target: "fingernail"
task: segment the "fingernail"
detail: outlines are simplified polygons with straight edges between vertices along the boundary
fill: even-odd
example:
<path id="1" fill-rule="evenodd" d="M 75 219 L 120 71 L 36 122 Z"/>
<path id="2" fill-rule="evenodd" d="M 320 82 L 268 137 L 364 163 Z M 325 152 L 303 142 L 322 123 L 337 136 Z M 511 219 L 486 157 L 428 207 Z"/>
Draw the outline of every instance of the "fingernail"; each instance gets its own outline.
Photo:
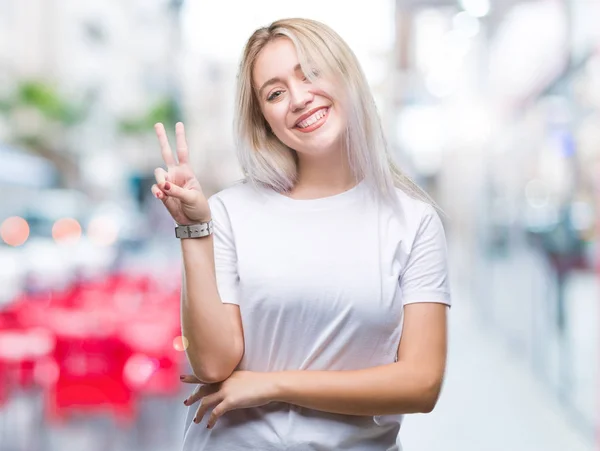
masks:
<path id="1" fill-rule="evenodd" d="M 183 380 L 185 377 L 186 376 L 180 375 L 180 380 Z"/>
<path id="2" fill-rule="evenodd" d="M 184 405 L 187 405 L 187 399 L 183 401 Z"/>
<path id="3" fill-rule="evenodd" d="M 168 182 L 166 182 L 164 188 L 166 190 L 170 190 L 170 183 Z"/>

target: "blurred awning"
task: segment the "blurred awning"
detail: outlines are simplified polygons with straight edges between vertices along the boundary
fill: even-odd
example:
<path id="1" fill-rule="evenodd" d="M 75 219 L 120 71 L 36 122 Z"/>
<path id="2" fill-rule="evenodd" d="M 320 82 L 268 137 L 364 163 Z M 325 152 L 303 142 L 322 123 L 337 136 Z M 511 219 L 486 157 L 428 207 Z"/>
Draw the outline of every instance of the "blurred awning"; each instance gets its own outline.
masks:
<path id="1" fill-rule="evenodd" d="M 38 188 L 46 188 L 54 186 L 58 178 L 58 172 L 53 164 L 47 159 L 28 153 L 21 149 L 0 143 L 0 160 L 2 168 L 0 172 L 0 186 L 5 185 Z"/>

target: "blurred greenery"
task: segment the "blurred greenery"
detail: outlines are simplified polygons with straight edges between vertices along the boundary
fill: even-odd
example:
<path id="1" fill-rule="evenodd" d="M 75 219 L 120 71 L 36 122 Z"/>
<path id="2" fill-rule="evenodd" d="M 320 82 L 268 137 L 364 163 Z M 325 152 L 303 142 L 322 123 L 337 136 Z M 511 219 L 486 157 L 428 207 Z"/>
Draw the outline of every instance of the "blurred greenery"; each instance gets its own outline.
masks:
<path id="1" fill-rule="evenodd" d="M 73 101 L 61 93 L 58 88 L 48 81 L 36 79 L 25 79 L 17 82 L 16 86 L 7 97 L 0 99 L 0 114 L 6 115 L 11 135 L 10 139 L 15 144 L 23 146 L 36 154 L 49 160 L 56 166 L 64 180 L 68 184 L 77 183 L 78 175 L 76 156 L 69 151 L 65 132 L 84 120 L 93 102 L 89 98 L 78 101 Z"/>
<path id="2" fill-rule="evenodd" d="M 9 101 L 5 99 L 0 99 L 0 113 L 5 114 L 9 112 L 10 108 L 11 105 Z"/>
<path id="3" fill-rule="evenodd" d="M 167 129 L 173 128 L 176 122 L 180 121 L 181 117 L 177 103 L 173 97 L 167 97 L 158 101 L 150 108 L 148 112 L 136 118 L 128 118 L 119 120 L 119 131 L 124 134 L 135 135 L 153 132 L 154 123 L 160 122 L 164 124 Z"/>
<path id="4" fill-rule="evenodd" d="M 38 80 L 25 80 L 18 83 L 17 87 L 12 96 L 0 100 L 0 111 L 4 113 L 10 113 L 17 109 L 25 107 L 32 107 L 41 113 L 46 119 L 54 121 L 66 126 L 74 125 L 85 117 L 87 101 L 76 104 L 63 98 L 55 87 L 46 82 Z"/>
<path id="5" fill-rule="evenodd" d="M 77 93 L 71 98 L 64 94 L 51 81 L 36 79 L 19 80 L 8 96 L 0 97 L 0 114 L 6 117 L 10 134 L 9 139 L 14 144 L 19 145 L 51 161 L 58 169 L 66 185 L 77 185 L 79 181 L 78 157 L 81 150 L 70 148 L 68 137 L 71 130 L 84 121 L 95 104 L 93 90 L 84 94 L 83 98 Z M 143 135 L 153 132 L 154 123 L 161 122 L 169 129 L 174 128 L 175 123 L 181 120 L 181 113 L 175 97 L 166 95 L 152 104 L 147 111 L 136 117 L 125 117 L 117 120 L 117 132 L 126 135 Z"/>
<path id="6" fill-rule="evenodd" d="M 20 85 L 18 91 L 18 97 L 22 104 L 37 108 L 41 113 L 49 119 L 57 121 L 67 126 L 75 124 L 85 116 L 85 106 L 73 104 L 62 98 L 54 88 L 44 83 L 35 81 L 31 82 L 25 82 Z"/>

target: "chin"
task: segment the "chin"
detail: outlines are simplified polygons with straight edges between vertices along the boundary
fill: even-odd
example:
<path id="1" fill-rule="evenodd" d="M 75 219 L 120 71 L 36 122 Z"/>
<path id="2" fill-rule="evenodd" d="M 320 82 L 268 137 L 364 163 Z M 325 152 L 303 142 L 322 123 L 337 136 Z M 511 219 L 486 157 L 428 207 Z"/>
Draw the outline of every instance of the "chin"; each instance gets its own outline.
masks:
<path id="1" fill-rule="evenodd" d="M 341 138 L 340 133 L 336 135 L 315 137 L 315 139 L 305 140 L 300 143 L 296 140 L 290 147 L 295 150 L 300 154 L 316 156 L 329 154 L 340 149 Z"/>
<path id="2" fill-rule="evenodd" d="M 337 121 L 333 121 L 319 129 L 307 134 L 293 131 L 294 135 L 288 146 L 296 150 L 300 153 L 310 155 L 323 155 L 339 149 L 343 139 L 344 131 L 342 126 Z"/>

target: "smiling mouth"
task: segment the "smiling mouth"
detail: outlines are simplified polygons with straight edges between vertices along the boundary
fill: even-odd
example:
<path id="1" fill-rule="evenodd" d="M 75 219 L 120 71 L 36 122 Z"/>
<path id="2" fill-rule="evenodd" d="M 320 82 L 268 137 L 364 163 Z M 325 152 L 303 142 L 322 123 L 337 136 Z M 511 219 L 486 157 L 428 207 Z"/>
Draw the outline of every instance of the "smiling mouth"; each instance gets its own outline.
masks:
<path id="1" fill-rule="evenodd" d="M 325 107 L 319 109 L 312 114 L 308 117 L 297 123 L 294 128 L 302 132 L 307 133 L 315 130 L 324 124 L 327 120 L 330 107 Z"/>

